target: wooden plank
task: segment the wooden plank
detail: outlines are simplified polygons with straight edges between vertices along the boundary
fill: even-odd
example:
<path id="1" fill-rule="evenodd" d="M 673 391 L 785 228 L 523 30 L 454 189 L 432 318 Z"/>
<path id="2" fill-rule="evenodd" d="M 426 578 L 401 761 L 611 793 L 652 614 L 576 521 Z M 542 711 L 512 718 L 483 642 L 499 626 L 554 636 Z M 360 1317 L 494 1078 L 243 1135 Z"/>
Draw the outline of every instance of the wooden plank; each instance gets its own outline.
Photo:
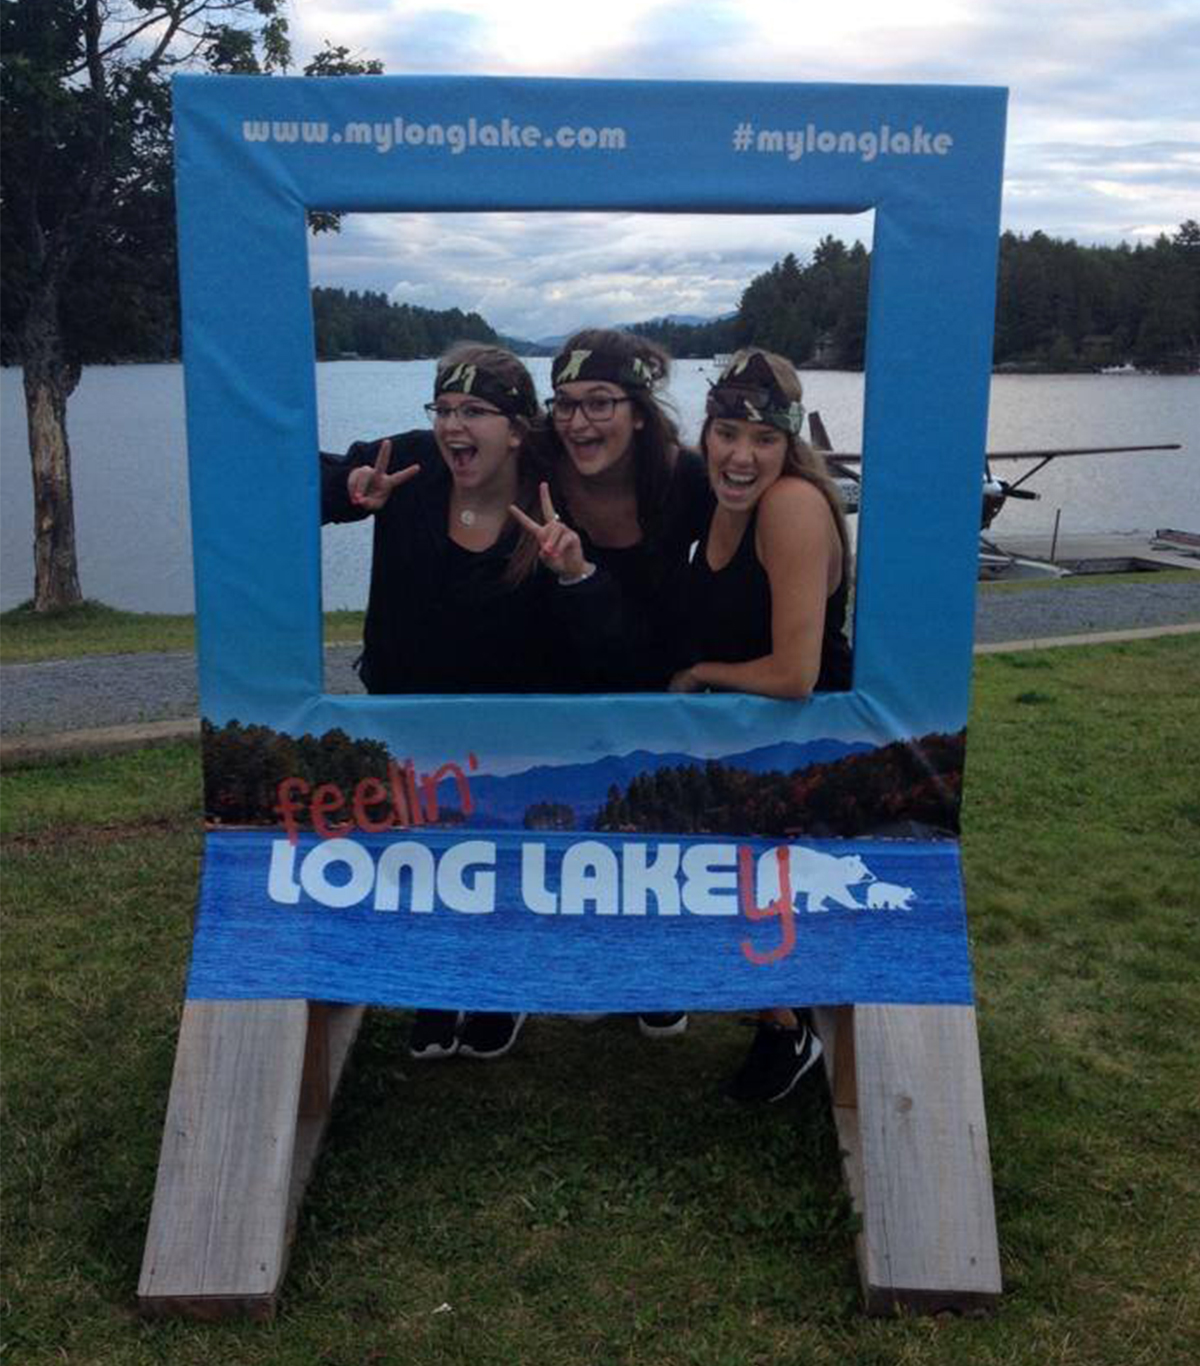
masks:
<path id="1" fill-rule="evenodd" d="M 833 1113 L 838 1134 L 844 1177 L 854 1210 L 865 1223 L 861 1141 L 858 1125 L 856 1083 L 853 1058 L 853 1006 L 815 1007 L 812 1014 L 823 1045 L 823 1061 L 833 1104 Z"/>
<path id="2" fill-rule="evenodd" d="M 831 1056 L 827 1058 L 826 1065 L 829 1072 L 833 1105 L 857 1108 L 857 1086 L 854 1041 L 854 1006 L 838 1006 L 831 1009 L 833 1013 L 831 1034 L 835 1041 Z"/>
<path id="3" fill-rule="evenodd" d="M 310 1038 L 317 1021 L 323 1038 L 322 1048 L 327 1069 L 326 1087 L 327 1103 L 323 1110 L 305 1113 L 302 1107 L 298 1120 L 288 1201 L 287 1242 L 290 1248 L 304 1194 L 316 1163 L 329 1119 L 331 1104 L 365 1011 L 363 1006 L 328 1005 L 310 1002 Z"/>
<path id="4" fill-rule="evenodd" d="M 926 1311 L 978 1309 L 993 1304 L 1002 1291 L 975 1012 L 966 1006 L 855 1006 L 854 1043 L 857 1084 L 857 1134 L 861 1164 L 863 1229 L 859 1239 L 859 1261 L 868 1313 L 890 1313 L 901 1307 Z"/>
<path id="5" fill-rule="evenodd" d="M 269 1317 L 286 1260 L 288 1203 L 309 1012 L 305 1001 L 249 1001 L 245 1002 L 186 1002 L 182 1017 L 155 1192 L 138 1293 L 142 1308 L 155 1313 L 182 1312 L 206 1318 L 240 1312 Z"/>
<path id="6" fill-rule="evenodd" d="M 329 1031 L 330 1007 L 322 1002 L 308 1002 L 306 1041 L 298 1111 L 299 1118 L 327 1116 L 331 1101 L 329 1045 Z"/>

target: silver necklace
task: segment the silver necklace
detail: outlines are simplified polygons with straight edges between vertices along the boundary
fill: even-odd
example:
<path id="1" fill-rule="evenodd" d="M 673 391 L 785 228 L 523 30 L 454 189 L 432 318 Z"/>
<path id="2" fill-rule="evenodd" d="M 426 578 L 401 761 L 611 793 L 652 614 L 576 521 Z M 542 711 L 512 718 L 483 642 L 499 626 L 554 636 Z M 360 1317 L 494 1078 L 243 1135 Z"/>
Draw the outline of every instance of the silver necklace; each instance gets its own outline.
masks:
<path id="1" fill-rule="evenodd" d="M 459 510 L 458 517 L 460 522 L 463 526 L 470 527 L 474 525 L 477 519 L 477 515 L 475 510 L 464 508 Z"/>

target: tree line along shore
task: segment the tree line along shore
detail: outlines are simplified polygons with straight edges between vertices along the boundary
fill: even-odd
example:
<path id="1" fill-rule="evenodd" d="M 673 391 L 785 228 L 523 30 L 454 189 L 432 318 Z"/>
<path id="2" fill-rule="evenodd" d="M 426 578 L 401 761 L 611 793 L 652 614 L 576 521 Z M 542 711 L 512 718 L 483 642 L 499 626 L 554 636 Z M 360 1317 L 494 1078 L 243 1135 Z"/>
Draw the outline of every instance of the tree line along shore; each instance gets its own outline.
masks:
<path id="1" fill-rule="evenodd" d="M 1027 237 L 1007 232 L 1000 238 L 994 349 L 994 369 L 1012 373 L 1087 372 L 1122 367 L 1161 373 L 1192 373 L 1200 366 L 1200 224 L 1189 220 L 1171 237 L 1162 236 L 1151 246 L 1084 247 L 1036 232 Z M 804 263 L 791 253 L 749 282 L 734 313 L 702 323 L 660 318 L 631 325 L 679 358 L 710 358 L 749 345 L 765 346 L 808 368 L 862 369 L 865 351 L 870 253 L 859 241 L 850 246 L 827 235 Z M 477 312 L 432 309 L 392 300 L 382 291 L 317 287 L 312 290 L 316 359 L 408 360 L 435 357 L 459 339 L 501 344 L 524 356 L 553 355 L 556 343 L 513 337 L 497 331 Z M 177 360 L 180 353 L 178 297 L 169 289 L 150 295 L 114 295 L 87 313 L 88 323 L 77 333 L 81 363 Z M 15 339 L 6 330 L 1 353 L 4 365 L 21 362 Z"/>
<path id="2" fill-rule="evenodd" d="M 0 270 L 5 307 L 0 320 L 0 363 L 22 365 L 35 493 L 35 607 L 42 613 L 80 602 L 66 412 L 84 364 L 170 360 L 180 355 L 170 79 L 179 70 L 241 75 L 286 73 L 292 64 L 286 0 L 137 0 L 135 23 L 126 8 L 66 0 L 39 0 L 39 4 L 0 4 L 0 137 L 6 152 L 0 163 Z M 995 360 L 1003 367 L 1064 369 L 1122 366 L 1185 373 L 1200 368 L 1200 225 L 1190 220 L 1148 246 L 1083 247 L 1037 234 L 1001 238 Z M 798 365 L 861 366 L 866 332 L 869 251 L 826 237 L 803 265 L 792 252 L 747 284 L 735 313 L 687 332 L 669 318 L 641 325 L 680 356 L 712 356 L 752 343 L 782 352 Z M 420 310 L 369 291 L 366 295 L 326 296 L 315 311 L 318 354 L 405 358 L 438 354 L 448 331 L 458 340 L 496 338 L 492 325 L 477 315 Z M 374 75 L 384 64 L 329 42 L 301 68 L 305 76 Z M 308 214 L 313 231 L 336 230 L 339 215 L 321 209 Z M 537 349 L 518 341 L 513 348 L 531 354 Z"/>

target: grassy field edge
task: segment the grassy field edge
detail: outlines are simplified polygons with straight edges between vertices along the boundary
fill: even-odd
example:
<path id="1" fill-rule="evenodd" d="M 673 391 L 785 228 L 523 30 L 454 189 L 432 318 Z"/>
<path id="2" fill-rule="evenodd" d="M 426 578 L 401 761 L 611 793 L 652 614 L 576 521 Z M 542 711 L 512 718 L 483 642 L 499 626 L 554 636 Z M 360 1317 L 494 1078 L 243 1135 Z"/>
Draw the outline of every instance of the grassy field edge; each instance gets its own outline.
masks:
<path id="1" fill-rule="evenodd" d="M 495 1065 L 413 1065 L 404 1054 L 405 1016 L 371 1011 L 338 1099 L 329 1139 L 303 1207 L 279 1316 L 273 1325 L 140 1323 L 133 1308 L 187 963 L 201 853 L 199 752 L 184 744 L 6 774 L 3 1013 L 4 1355 L 23 1366 L 65 1361 L 112 1366 L 609 1366 L 1184 1366 L 1200 1358 L 1200 1172 L 1195 1159 L 1200 1120 L 1200 793 L 1200 636 L 989 657 L 978 661 L 969 736 L 962 847 L 1005 1295 L 989 1318 L 868 1320 L 862 1315 L 854 1258 L 855 1225 L 840 1178 L 836 1135 L 822 1094 L 756 1113 L 721 1104 L 715 1088 L 745 1047 L 745 1031 L 730 1017 L 699 1015 L 682 1039 L 652 1045 L 627 1021 L 532 1020 L 514 1053 Z"/>
<path id="2" fill-rule="evenodd" d="M 42 662 L 91 655 L 157 652 L 190 652 L 195 650 L 194 616 L 128 612 L 89 600 L 80 606 L 49 614 L 36 614 L 28 602 L 0 614 L 0 664 Z M 1041 579 L 979 584 L 981 594 L 1033 593 L 1130 584 L 1196 582 L 1199 571 L 1181 570 L 1077 576 L 1060 579 Z M 326 644 L 361 642 L 364 615 L 361 611 L 334 611 L 323 614 Z"/>
<path id="3" fill-rule="evenodd" d="M 54 613 L 38 614 L 26 603 L 0 614 L 0 664 L 45 662 L 94 655 L 160 652 L 195 652 L 195 620 L 193 615 L 126 612 L 91 600 L 78 606 Z M 335 611 L 324 614 L 324 639 L 327 644 L 357 643 L 362 640 L 363 612 Z"/>

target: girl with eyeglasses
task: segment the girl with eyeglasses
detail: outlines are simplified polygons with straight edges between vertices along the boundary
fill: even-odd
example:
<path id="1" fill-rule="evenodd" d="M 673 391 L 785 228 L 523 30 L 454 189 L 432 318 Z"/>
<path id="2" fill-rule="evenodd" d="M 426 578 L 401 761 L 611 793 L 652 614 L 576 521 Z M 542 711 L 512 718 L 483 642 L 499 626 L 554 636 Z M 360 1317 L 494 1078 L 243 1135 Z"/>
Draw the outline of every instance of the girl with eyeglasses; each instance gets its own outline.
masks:
<path id="1" fill-rule="evenodd" d="M 670 357 L 650 340 L 612 329 L 585 329 L 570 337 L 552 364 L 553 397 L 547 401 L 550 423 L 542 439 L 555 505 L 581 538 L 583 559 L 605 573 L 603 581 L 581 589 L 576 601 L 607 594 L 606 613 L 593 612 L 593 620 L 606 617 L 606 647 L 592 652 L 592 689 L 621 692 L 664 689 L 687 657 L 675 606 L 688 552 L 706 523 L 711 498 L 700 459 L 682 448 L 677 427 L 659 396 L 669 377 Z M 548 535 L 552 527 L 525 524 L 537 535 Z"/>
<path id="2" fill-rule="evenodd" d="M 578 537 L 560 522 L 541 570 L 509 508 L 545 511 L 534 466 L 525 447 L 539 416 L 535 385 L 524 365 L 506 350 L 477 344 L 460 344 L 437 364 L 433 400 L 425 406 L 432 428 L 354 444 L 343 459 L 323 458 L 322 521 L 346 522 L 374 515 L 373 559 L 360 674 L 371 693 L 514 693 L 563 691 L 571 688 L 570 655 L 548 624 L 566 614 L 552 607 L 557 580 L 582 578 L 593 566 L 584 558 Z"/>
<path id="3" fill-rule="evenodd" d="M 800 380 L 788 360 L 751 348 L 735 354 L 708 396 L 701 444 L 716 505 L 688 572 L 684 613 L 692 635 L 695 662 L 674 675 L 671 691 L 731 690 L 787 699 L 806 698 L 811 692 L 848 689 L 851 684 L 851 650 L 844 631 L 851 572 L 849 543 L 839 496 L 821 457 L 800 436 L 804 413 Z M 741 1068 L 725 1088 L 728 1096 L 741 1101 L 781 1101 L 821 1056 L 821 1045 L 800 1012 L 780 1007 L 760 1013 L 755 1038 Z"/>
<path id="4" fill-rule="evenodd" d="M 700 457 L 682 448 L 677 427 L 659 396 L 669 377 L 670 360 L 666 352 L 645 338 L 612 329 L 584 329 L 570 337 L 552 363 L 553 397 L 547 401 L 550 424 L 542 439 L 555 504 L 582 540 L 581 553 L 590 566 L 573 602 L 589 612 L 594 642 L 588 684 L 593 691 L 625 692 L 664 689 L 686 659 L 685 640 L 676 608 L 689 550 L 706 523 L 711 499 Z M 681 1034 L 688 1024 L 683 1011 L 639 1014 L 639 1028 L 646 1037 L 663 1038 Z M 521 519 L 544 555 L 554 550 L 555 523 Z"/>
<path id="5" fill-rule="evenodd" d="M 554 622 L 577 617 L 574 606 L 564 613 L 556 597 L 593 572 L 575 532 L 555 519 L 548 491 L 541 492 L 525 447 L 539 415 L 534 381 L 520 361 L 502 348 L 461 343 L 438 361 L 432 401 L 425 406 L 433 428 L 352 445 L 344 459 L 322 456 L 322 521 L 346 522 L 374 516 L 373 558 L 360 673 L 369 693 L 515 693 L 564 691 L 576 685 L 569 634 L 558 635 Z M 408 1045 L 414 1058 L 499 1057 L 515 1043 L 524 1015 L 419 1010 Z M 511 513 L 539 509 L 551 531 L 532 551 Z"/>

